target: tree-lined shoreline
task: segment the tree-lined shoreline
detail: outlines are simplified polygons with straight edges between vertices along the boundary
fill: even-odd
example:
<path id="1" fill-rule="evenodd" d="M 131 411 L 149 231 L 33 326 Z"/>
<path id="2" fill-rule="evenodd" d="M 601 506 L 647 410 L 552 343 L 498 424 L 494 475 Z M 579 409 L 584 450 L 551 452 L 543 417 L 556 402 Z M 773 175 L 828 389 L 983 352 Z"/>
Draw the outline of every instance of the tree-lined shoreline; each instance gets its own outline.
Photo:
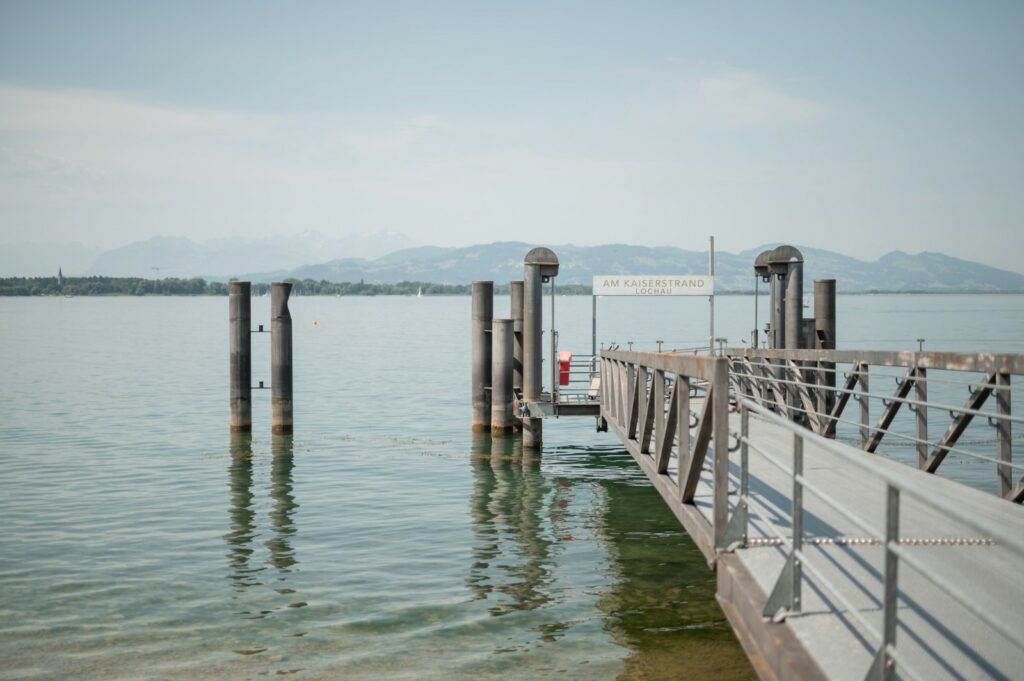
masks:
<path id="1" fill-rule="evenodd" d="M 92 277 L 65 277 L 61 283 L 57 277 L 16 277 L 0 278 L 0 296 L 225 296 L 228 292 L 228 283 L 219 281 L 208 281 L 202 278 L 174 278 L 150 279 L 130 277 Z M 470 295 L 471 284 L 442 284 L 414 281 L 394 283 L 336 282 L 311 280 L 284 279 L 293 285 L 293 295 L 359 295 L 366 296 L 389 295 Z M 558 293 L 570 295 L 590 295 L 591 287 L 571 284 L 557 287 Z M 270 283 L 253 283 L 251 289 L 254 297 L 269 293 Z M 495 293 L 508 294 L 508 284 L 495 285 Z"/>
<path id="2" fill-rule="evenodd" d="M 0 296 L 15 297 L 60 296 L 227 296 L 228 283 L 220 281 L 208 281 L 202 278 L 164 278 L 159 280 L 131 277 L 92 277 L 65 277 L 61 284 L 56 277 L 14 277 L 0 278 Z M 449 296 L 470 295 L 471 284 L 444 284 L 416 281 L 392 283 L 338 282 L 292 279 L 284 279 L 293 285 L 293 295 L 310 296 L 413 296 L 421 294 L 425 296 Z M 1022 294 L 1024 291 L 933 290 L 866 290 L 862 291 L 839 291 L 842 295 L 899 294 L 931 295 L 952 294 Z M 556 287 L 558 295 L 591 295 L 592 287 L 578 284 L 563 284 Z M 270 282 L 252 283 L 252 296 L 261 296 L 269 292 Z M 754 290 L 718 290 L 715 295 L 752 295 Z M 508 284 L 495 284 L 495 294 L 508 295 Z"/>

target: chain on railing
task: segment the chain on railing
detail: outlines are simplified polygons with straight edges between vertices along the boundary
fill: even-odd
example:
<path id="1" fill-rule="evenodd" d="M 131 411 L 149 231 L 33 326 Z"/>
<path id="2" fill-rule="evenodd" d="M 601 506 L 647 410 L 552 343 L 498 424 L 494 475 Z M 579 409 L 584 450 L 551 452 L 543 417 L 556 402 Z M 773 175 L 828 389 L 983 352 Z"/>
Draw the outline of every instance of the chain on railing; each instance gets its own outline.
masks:
<path id="1" fill-rule="evenodd" d="M 749 398 L 741 398 L 738 405 L 740 412 L 740 431 L 729 433 L 738 439 L 740 455 L 739 488 L 735 509 L 723 537 L 725 551 L 765 544 L 784 547 L 789 552 L 784 566 L 764 607 L 764 615 L 778 621 L 802 611 L 802 586 L 806 570 L 879 645 L 866 679 L 891 678 L 895 668 L 903 677 L 922 678 L 899 653 L 896 641 L 900 564 L 908 566 L 1018 648 L 1024 651 L 1024 634 L 977 604 L 971 597 L 906 550 L 907 546 L 956 545 L 1002 546 L 1024 559 L 1024 538 L 1008 532 L 941 500 L 937 500 L 932 492 L 912 482 L 896 477 L 870 458 L 859 456 L 823 436 L 811 432 L 771 411 Z M 811 493 L 867 535 L 856 543 L 882 545 L 885 551 L 883 578 L 883 621 L 881 631 L 877 630 L 804 552 L 804 491 Z M 865 520 L 805 477 L 803 467 L 804 444 L 808 440 L 827 451 L 881 479 L 886 489 L 885 530 L 880 533 Z M 791 536 L 785 537 L 772 522 L 767 524 L 776 537 L 769 542 L 751 542 L 749 535 L 750 512 L 753 505 L 760 507 L 768 518 L 778 515 L 777 507 L 769 508 L 751 496 L 749 482 L 750 450 L 792 478 L 792 494 L 790 504 Z M 900 502 L 904 495 L 932 510 L 981 534 L 980 538 L 958 538 L 942 541 L 900 537 Z M 751 413 L 793 434 L 793 464 L 790 468 L 750 439 Z"/>

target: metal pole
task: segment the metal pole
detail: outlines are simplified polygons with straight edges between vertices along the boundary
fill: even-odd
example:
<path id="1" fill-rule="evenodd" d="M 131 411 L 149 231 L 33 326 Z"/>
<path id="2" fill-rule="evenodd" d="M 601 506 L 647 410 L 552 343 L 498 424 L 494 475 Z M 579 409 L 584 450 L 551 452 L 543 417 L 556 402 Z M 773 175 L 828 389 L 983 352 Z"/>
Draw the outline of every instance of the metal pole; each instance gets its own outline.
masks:
<path id="1" fill-rule="evenodd" d="M 785 325 L 785 307 L 784 303 L 785 275 L 777 272 L 770 273 L 771 281 L 771 315 L 769 341 L 770 349 L 781 349 L 785 347 L 784 329 Z"/>
<path id="2" fill-rule="evenodd" d="M 514 423 L 512 411 L 512 383 L 513 363 L 512 359 L 513 341 L 513 321 L 509 319 L 494 319 L 492 323 L 492 356 L 490 420 L 490 429 L 492 433 L 510 433 L 513 429 Z"/>
<path id="3" fill-rule="evenodd" d="M 272 431 L 278 433 L 292 432 L 293 428 L 293 366 L 292 343 L 292 321 L 288 307 L 288 301 L 292 288 L 292 283 L 273 282 L 271 286 L 271 382 L 272 404 Z"/>
<path id="4" fill-rule="evenodd" d="M 797 432 L 794 436 L 793 470 L 792 529 L 793 561 L 791 593 L 792 597 L 792 603 L 791 612 L 800 612 L 802 604 L 802 561 L 803 511 L 803 484 L 800 479 L 803 475 L 803 436 Z"/>
<path id="5" fill-rule="evenodd" d="M 895 666 L 889 652 L 890 647 L 895 649 L 897 640 L 897 613 L 899 592 L 898 581 L 899 560 L 893 549 L 899 541 L 900 490 L 892 485 L 887 485 L 886 531 L 883 615 L 883 634 L 879 656 L 880 676 L 884 679 L 894 679 Z"/>
<path id="6" fill-rule="evenodd" d="M 252 424 L 251 411 L 251 282 L 233 281 L 229 283 L 229 357 L 230 399 L 230 430 L 236 432 L 251 431 Z"/>
<path id="7" fill-rule="evenodd" d="M 759 287 L 760 275 L 755 273 L 755 285 L 754 308 L 754 329 L 751 340 L 751 348 L 756 350 L 759 346 L 759 328 L 758 324 L 759 302 Z"/>
<path id="8" fill-rule="evenodd" d="M 819 279 L 814 281 L 815 341 L 806 345 L 822 350 L 836 350 L 836 279 Z M 824 403 L 827 411 L 831 414 L 836 398 L 835 388 L 836 386 L 835 363 L 823 363 L 821 367 L 827 371 L 820 372 L 819 378 L 829 389 L 825 390 L 825 396 Z"/>
<path id="9" fill-rule="evenodd" d="M 713 538 L 715 547 L 723 548 L 723 541 L 728 522 L 729 494 L 729 380 L 728 375 L 729 363 L 724 357 L 715 360 L 710 388 L 712 393 L 705 398 L 712 400 L 712 435 L 714 464 L 713 465 L 713 494 L 712 498 Z"/>
<path id="10" fill-rule="evenodd" d="M 527 402 L 540 399 L 542 388 L 542 280 L 538 264 L 524 265 L 523 328 L 523 398 Z M 523 448 L 540 448 L 542 440 L 542 419 L 535 417 L 523 418 Z"/>
<path id="11" fill-rule="evenodd" d="M 997 467 L 997 490 L 1000 497 L 1008 498 L 1013 490 L 1013 471 L 1010 465 L 1012 461 L 1012 422 L 1007 419 L 1012 413 L 1011 404 L 1010 373 L 997 372 L 995 383 L 999 386 L 994 392 L 997 403 L 997 413 L 999 417 L 996 422 L 997 434 L 997 455 L 1000 463 Z"/>
<path id="12" fill-rule="evenodd" d="M 803 324 L 803 263 L 793 261 L 789 263 L 785 283 L 785 349 L 800 349 L 804 347 L 802 338 Z"/>
<path id="13" fill-rule="evenodd" d="M 712 293 L 709 297 L 709 354 L 714 356 L 715 321 L 714 296 Z M 708 273 L 709 277 L 714 277 L 714 262 L 715 258 L 714 249 L 714 236 L 710 236 L 709 240 Z"/>
<path id="14" fill-rule="evenodd" d="M 472 417 L 471 426 L 473 432 L 487 432 L 491 424 L 491 399 L 488 394 L 492 381 L 492 342 L 490 336 L 492 328 L 493 308 L 493 281 L 477 281 L 472 283 L 472 337 L 471 341 L 472 363 L 471 393 L 472 405 Z"/>
<path id="15" fill-rule="evenodd" d="M 523 386 L 523 299 L 524 293 L 522 280 L 510 282 L 511 318 L 513 322 L 513 350 L 512 367 L 513 373 L 512 384 L 514 390 L 522 390 Z"/>
<path id="16" fill-rule="evenodd" d="M 592 356 L 591 371 L 596 371 L 597 341 L 597 324 L 596 320 L 597 306 L 597 296 L 592 294 Z"/>
<path id="17" fill-rule="evenodd" d="M 559 381 L 558 380 L 557 335 L 555 323 L 555 278 L 551 277 L 550 283 L 551 299 L 550 298 L 551 306 L 550 338 L 550 373 L 551 377 L 550 390 L 550 399 L 552 403 L 557 402 Z"/>

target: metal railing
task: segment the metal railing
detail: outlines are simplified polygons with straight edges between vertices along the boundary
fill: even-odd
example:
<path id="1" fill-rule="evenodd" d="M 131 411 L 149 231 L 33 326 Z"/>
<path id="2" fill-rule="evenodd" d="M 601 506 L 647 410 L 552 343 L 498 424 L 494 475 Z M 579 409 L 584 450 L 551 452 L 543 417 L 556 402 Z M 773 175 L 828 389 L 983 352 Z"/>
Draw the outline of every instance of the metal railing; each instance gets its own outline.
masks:
<path id="1" fill-rule="evenodd" d="M 1012 382 L 1012 375 L 1024 375 L 1024 354 L 807 350 L 765 350 L 731 348 L 724 350 L 730 361 L 730 380 L 734 390 L 777 413 L 827 437 L 843 439 L 869 452 L 883 452 L 904 461 L 893 448 L 908 447 L 917 451 L 916 467 L 935 474 L 949 455 L 994 465 L 997 495 L 1018 503 L 1024 501 L 1024 465 L 1013 462 L 1013 423 L 1024 423 L 1024 417 L 1012 414 L 1012 394 L 1024 390 L 1024 382 Z M 929 430 L 939 416 L 944 426 L 942 437 L 929 437 Z M 878 380 L 895 380 L 892 394 L 879 387 Z M 843 418 L 850 403 L 858 404 L 859 416 Z M 987 426 L 995 431 L 990 435 L 978 429 Z M 880 410 L 872 417 L 872 403 Z M 963 391 L 968 394 L 961 404 Z"/>
<path id="2" fill-rule="evenodd" d="M 747 398 L 739 398 L 740 429 L 729 433 L 739 442 L 739 486 L 735 510 L 719 546 L 727 552 L 750 546 L 749 523 L 751 509 L 757 505 L 768 518 L 779 516 L 778 505 L 768 506 L 750 494 L 750 451 L 755 452 L 790 478 L 792 489 L 790 500 L 791 534 L 788 538 L 769 523 L 778 541 L 788 552 L 785 564 L 764 608 L 764 615 L 779 621 L 802 611 L 802 589 L 805 571 L 878 643 L 874 660 L 866 679 L 891 678 L 896 668 L 902 677 L 927 679 L 900 655 L 896 640 L 900 592 L 899 575 L 900 565 L 906 565 L 1019 649 L 1024 651 L 1024 632 L 978 605 L 975 598 L 928 566 L 906 548 L 922 542 L 900 537 L 900 502 L 907 496 L 937 514 L 979 533 L 982 539 L 972 543 L 1001 546 L 1013 552 L 1018 560 L 1024 560 L 1024 536 L 991 524 L 943 498 L 936 499 L 934 491 L 893 473 L 871 458 L 858 455 L 845 446 L 812 432 Z M 803 526 L 805 511 L 804 492 L 810 493 L 866 535 L 864 543 L 877 543 L 885 548 L 882 605 L 884 621 L 880 632 L 872 626 L 857 607 L 832 583 L 804 549 L 805 537 Z M 861 513 L 844 505 L 819 486 L 810 482 L 804 472 L 804 446 L 808 441 L 882 481 L 886 492 L 885 527 L 882 531 L 871 526 Z M 750 435 L 751 414 L 793 434 L 792 465 L 788 466 L 755 442 Z"/>
<path id="3" fill-rule="evenodd" d="M 726 442 L 728 437 L 729 392 L 728 361 L 724 358 L 701 355 L 603 350 L 601 354 L 601 416 L 616 430 L 630 452 L 670 507 L 677 510 L 691 508 L 701 473 L 711 453 L 714 493 L 711 525 L 714 544 L 718 544 L 726 529 L 728 512 L 728 447 L 710 447 L 711 442 Z M 691 398 L 699 391 L 704 395 L 699 414 L 690 411 Z M 677 468 L 674 480 L 669 469 L 673 448 L 677 453 Z M 694 441 L 690 444 L 690 429 L 696 429 Z"/>
<path id="4" fill-rule="evenodd" d="M 634 459 L 710 561 L 727 553 L 768 546 L 785 552 L 785 562 L 760 613 L 777 621 L 805 612 L 805 590 L 836 605 L 836 616 L 853 622 L 873 656 L 867 679 L 928 678 L 928 665 L 942 662 L 929 652 L 926 663 L 917 649 L 897 645 L 897 630 L 906 607 L 907 591 L 923 584 L 900 576 L 900 570 L 916 572 L 943 597 L 930 603 L 940 609 L 953 602 L 990 631 L 985 640 L 1003 640 L 1024 652 L 1024 630 L 1006 618 L 1015 606 L 1000 609 L 968 592 L 966 575 L 944 576 L 933 555 L 922 556 L 915 547 L 964 546 L 1006 551 L 1007 575 L 1024 557 L 1024 537 L 1018 524 L 998 526 L 972 504 L 959 504 L 952 488 L 934 488 L 918 475 L 860 452 L 798 422 L 795 395 L 788 392 L 789 387 L 807 390 L 826 387 L 772 374 L 752 389 L 747 376 L 730 369 L 738 358 L 608 350 L 601 352 L 601 416 L 612 426 Z M 838 485 L 809 480 L 803 454 L 810 445 L 815 456 L 832 455 L 836 464 L 851 464 L 861 471 L 857 482 L 878 481 L 869 488 L 885 495 L 884 527 L 877 527 L 879 509 L 848 501 L 852 493 Z M 879 547 L 883 552 L 877 587 L 871 574 L 860 577 L 836 564 L 830 545 L 848 551 L 861 546 Z M 958 524 L 966 536 L 914 537 L 901 530 L 901 520 L 910 527 L 938 525 L 948 533 Z M 768 493 L 751 493 L 751 456 L 759 456 L 782 473 L 766 477 L 767 466 L 756 470 L 758 489 L 767 484 Z M 710 524 L 697 504 L 697 486 L 711 488 Z M 818 508 L 825 508 L 860 535 L 854 536 L 823 520 Z M 755 418 L 777 428 L 772 436 L 752 437 L 750 423 Z M 914 368 L 934 369 L 952 364 L 916 354 Z M 1002 380 L 986 379 L 976 390 L 1008 390 Z M 737 394 L 749 390 L 779 390 L 778 398 Z M 832 418 L 842 413 L 833 403 L 831 411 L 808 409 Z M 929 375 L 948 383 L 959 389 L 969 382 Z M 817 468 L 834 473 L 836 468 L 816 460 Z M 858 607 L 855 594 L 872 602 Z M 853 357 L 831 357 L 838 363 L 853 361 Z M 780 446 L 779 432 L 793 436 Z M 808 495 L 813 499 L 815 513 L 808 512 Z M 852 371 L 855 378 L 867 371 L 862 367 Z M 977 359 L 973 369 L 988 370 Z M 920 505 L 927 515 L 913 515 Z M 808 367 L 797 365 L 790 370 L 803 371 Z M 863 566 L 863 555 L 852 559 Z M 926 403 L 936 409 L 946 403 Z M 1018 367 L 995 364 L 996 369 Z M 759 536 L 749 537 L 755 527 Z"/>

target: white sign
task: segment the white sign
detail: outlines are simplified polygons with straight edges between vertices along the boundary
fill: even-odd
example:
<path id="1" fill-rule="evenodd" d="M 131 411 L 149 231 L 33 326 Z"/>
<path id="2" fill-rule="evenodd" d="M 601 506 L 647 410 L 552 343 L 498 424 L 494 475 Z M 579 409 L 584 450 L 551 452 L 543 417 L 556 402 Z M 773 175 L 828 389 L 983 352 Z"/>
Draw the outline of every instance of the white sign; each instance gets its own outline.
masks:
<path id="1" fill-rule="evenodd" d="M 705 275 L 627 275 L 623 276 L 593 276 L 593 296 L 710 296 L 714 294 L 714 277 Z"/>

